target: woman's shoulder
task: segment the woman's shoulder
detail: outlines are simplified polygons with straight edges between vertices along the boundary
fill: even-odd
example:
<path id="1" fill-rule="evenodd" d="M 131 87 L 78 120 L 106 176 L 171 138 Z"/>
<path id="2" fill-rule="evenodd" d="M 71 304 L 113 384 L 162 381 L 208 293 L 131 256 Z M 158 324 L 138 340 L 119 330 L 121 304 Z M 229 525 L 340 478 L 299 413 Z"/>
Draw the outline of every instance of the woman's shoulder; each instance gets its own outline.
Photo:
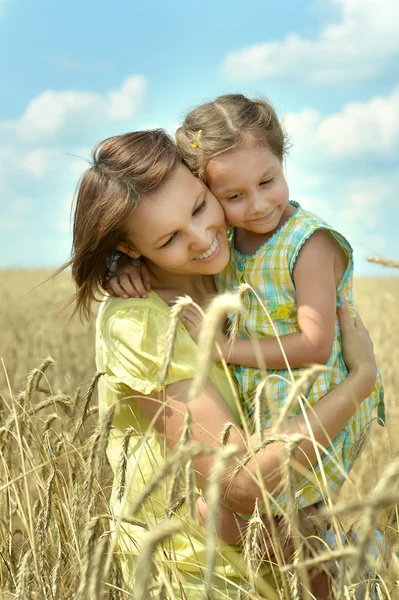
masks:
<path id="1" fill-rule="evenodd" d="M 177 325 L 176 334 L 172 341 L 170 333 L 170 307 L 155 292 L 150 291 L 147 299 L 133 299 L 107 298 L 101 305 L 97 320 L 96 341 L 96 352 L 98 360 L 114 378 L 116 382 L 123 383 L 142 394 L 148 394 L 154 389 L 159 390 L 159 373 L 171 343 L 173 343 L 173 356 L 166 381 L 167 385 L 186 379 L 190 379 L 195 376 L 197 368 L 197 346 L 181 323 Z"/>
<path id="2" fill-rule="evenodd" d="M 167 304 L 153 291 L 149 291 L 147 299 L 135 298 L 124 299 L 109 296 L 101 303 L 97 319 L 97 332 L 101 333 L 110 332 L 121 329 L 135 330 L 140 336 L 150 323 L 154 329 L 160 330 L 167 325 L 169 318 L 170 310 Z"/>
<path id="3" fill-rule="evenodd" d="M 107 296 L 101 304 L 99 313 L 101 319 L 107 319 L 115 316 L 122 318 L 131 318 L 135 319 L 139 316 L 148 312 L 154 312 L 155 315 L 163 316 L 169 314 L 169 307 L 156 292 L 150 291 L 147 298 L 130 298 L 126 299 L 118 297 Z"/>

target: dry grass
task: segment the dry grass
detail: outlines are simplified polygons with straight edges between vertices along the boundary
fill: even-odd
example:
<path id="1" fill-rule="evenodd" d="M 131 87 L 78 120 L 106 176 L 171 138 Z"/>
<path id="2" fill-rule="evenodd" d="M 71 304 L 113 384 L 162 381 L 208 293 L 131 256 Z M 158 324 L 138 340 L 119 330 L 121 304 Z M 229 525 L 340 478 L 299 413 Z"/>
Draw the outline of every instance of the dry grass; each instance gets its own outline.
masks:
<path id="1" fill-rule="evenodd" d="M 0 371 L 0 597 L 7 599 L 106 599 L 149 598 L 150 575 L 154 568 L 152 557 L 156 545 L 177 526 L 172 522 L 163 522 L 159 529 L 151 533 L 141 558 L 143 578 L 134 593 L 123 588 L 118 564 L 108 551 L 112 543 L 108 502 L 110 478 L 105 459 L 106 441 L 112 418 L 111 410 L 101 425 L 97 426 L 95 388 L 94 323 L 81 325 L 77 319 L 70 322 L 70 309 L 61 312 L 57 308 L 73 291 L 68 273 L 33 290 L 50 273 L 30 271 L 2 271 L 0 281 L 0 324 L 2 333 L 0 355 L 4 363 Z M 336 509 L 345 506 L 339 517 L 347 529 L 361 516 L 363 536 L 355 550 L 338 548 L 335 558 L 346 557 L 354 573 L 363 556 L 369 530 L 379 524 L 388 524 L 394 544 L 390 571 L 381 570 L 383 598 L 396 598 L 396 582 L 399 578 L 399 525 L 396 513 L 399 472 L 399 437 L 396 432 L 399 407 L 397 392 L 399 388 L 399 321 L 396 309 L 399 297 L 399 279 L 374 279 L 356 281 L 356 295 L 359 310 L 372 335 L 385 384 L 388 425 L 386 431 L 376 427 L 371 441 L 337 500 Z M 332 554 L 308 555 L 300 544 L 294 563 L 284 567 L 285 581 L 280 598 L 300 598 L 298 588 L 307 578 L 307 564 L 331 560 Z M 161 576 L 153 590 L 155 597 L 175 597 L 166 576 Z M 267 591 L 255 593 L 255 579 L 251 579 L 248 593 L 240 592 L 243 598 L 272 598 Z M 354 590 L 338 586 L 335 591 L 336 598 L 354 598 Z M 214 494 L 217 502 L 218 476 L 216 467 L 231 450 L 228 445 L 215 465 Z M 212 565 L 213 525 L 209 523 L 208 537 L 211 541 L 207 563 Z M 183 445 L 179 452 L 189 460 L 194 449 Z M 49 354 L 57 363 L 43 362 Z M 185 478 L 192 483 L 192 472 Z M 207 585 L 210 590 L 212 583 L 208 577 Z M 41 370 L 31 371 L 41 365 Z M 256 572 L 255 563 L 250 567 Z"/>
<path id="2" fill-rule="evenodd" d="M 73 294 L 73 288 L 69 273 L 65 273 L 39 287 L 33 288 L 47 279 L 52 273 L 51 271 L 0 271 L 0 312 L 1 336 L 0 355 L 4 361 L 11 388 L 15 393 L 24 382 L 28 373 L 50 354 L 61 368 L 54 369 L 51 378 L 53 391 L 73 392 L 77 385 L 86 385 L 95 371 L 94 356 L 94 321 L 82 326 L 77 317 L 70 323 L 71 309 L 60 310 L 60 305 Z M 0 389 L 4 390 L 6 386 L 4 370 L 0 368 Z"/>

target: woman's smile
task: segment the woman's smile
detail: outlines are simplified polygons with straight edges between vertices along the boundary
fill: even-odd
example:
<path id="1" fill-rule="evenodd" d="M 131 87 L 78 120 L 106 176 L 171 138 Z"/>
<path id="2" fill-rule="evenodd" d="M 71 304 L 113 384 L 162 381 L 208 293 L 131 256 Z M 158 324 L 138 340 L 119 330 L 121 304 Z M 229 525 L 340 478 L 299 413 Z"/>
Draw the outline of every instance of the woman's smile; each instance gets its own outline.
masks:
<path id="1" fill-rule="evenodd" d="M 193 259 L 197 261 L 201 260 L 203 262 L 211 262 L 219 253 L 220 249 L 219 238 L 218 234 L 217 234 L 209 249 L 204 253 Z"/>

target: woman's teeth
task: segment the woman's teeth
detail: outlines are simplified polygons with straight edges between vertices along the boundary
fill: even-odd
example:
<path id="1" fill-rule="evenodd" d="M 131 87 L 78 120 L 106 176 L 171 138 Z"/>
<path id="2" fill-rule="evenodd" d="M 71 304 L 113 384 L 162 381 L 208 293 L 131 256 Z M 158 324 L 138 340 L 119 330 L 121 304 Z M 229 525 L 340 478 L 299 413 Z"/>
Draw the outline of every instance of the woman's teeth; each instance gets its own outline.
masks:
<path id="1" fill-rule="evenodd" d="M 214 241 L 208 251 L 197 257 L 196 258 L 195 260 L 200 260 L 205 259 L 212 255 L 216 250 L 218 246 L 218 238 L 216 237 Z"/>

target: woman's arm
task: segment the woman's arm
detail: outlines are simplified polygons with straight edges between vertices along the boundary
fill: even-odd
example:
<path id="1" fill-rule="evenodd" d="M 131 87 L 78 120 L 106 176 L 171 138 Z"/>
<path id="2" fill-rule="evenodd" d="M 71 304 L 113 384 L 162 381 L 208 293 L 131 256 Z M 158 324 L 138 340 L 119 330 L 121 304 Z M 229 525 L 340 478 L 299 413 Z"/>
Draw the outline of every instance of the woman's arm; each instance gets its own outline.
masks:
<path id="1" fill-rule="evenodd" d="M 316 441 L 325 446 L 339 433 L 364 399 L 369 396 L 375 384 L 376 368 L 371 342 L 363 325 L 359 322 L 353 324 L 350 318 L 346 302 L 341 312 L 341 326 L 344 343 L 344 353 L 350 373 L 345 381 L 319 401 L 307 414 Z M 187 380 L 168 386 L 165 390 L 165 398 L 161 400 L 133 393 L 142 409 L 149 419 L 155 419 L 155 428 L 160 435 L 165 436 L 168 447 L 173 449 L 179 441 L 188 407 L 192 417 L 192 440 L 216 447 L 220 446 L 220 436 L 226 422 L 236 422 L 226 403 L 209 383 L 205 389 L 199 396 L 188 404 L 187 399 L 191 381 Z M 285 457 L 283 442 L 274 442 L 256 455 L 237 476 L 230 480 L 228 474 L 233 471 L 237 463 L 235 458 L 231 459 L 222 482 L 222 486 L 226 501 L 236 510 L 243 512 L 252 512 L 256 497 L 261 498 L 261 489 L 256 481 L 257 464 L 266 488 L 272 493 L 281 482 L 281 464 Z M 253 435 L 247 445 L 242 431 L 237 427 L 231 427 L 229 442 L 239 447 L 238 458 L 246 456 L 249 445 L 253 447 L 260 441 Z M 317 459 L 312 442 L 303 440 L 294 457 L 299 465 L 306 468 Z M 200 455 L 194 459 L 194 465 L 197 471 L 199 485 L 205 485 L 209 475 L 213 460 L 210 455 Z M 300 434 L 309 436 L 305 418 L 301 415 L 289 420 L 283 430 L 287 435 Z M 265 435 L 270 435 L 271 430 L 266 430 Z M 160 402 L 164 403 L 160 411 Z"/>
<path id="2" fill-rule="evenodd" d="M 323 364 L 327 362 L 332 350 L 336 313 L 336 296 L 335 259 L 340 249 L 328 233 L 324 231 L 316 231 L 305 243 L 298 254 L 293 273 L 293 278 L 296 291 L 297 313 L 299 332 L 280 336 L 279 340 L 274 337 L 258 339 L 258 348 L 254 348 L 253 342 L 247 338 L 230 342 L 226 336 L 222 341 L 223 355 L 228 363 L 251 367 L 260 367 L 257 358 L 260 349 L 267 368 L 274 369 L 287 368 L 287 362 L 292 369 L 315 363 Z M 288 362 L 282 353 L 280 342 L 284 350 Z"/>
<path id="3" fill-rule="evenodd" d="M 369 396 L 374 388 L 377 374 L 373 345 L 367 330 L 359 317 L 352 321 L 346 299 L 338 309 L 342 338 L 342 345 L 344 357 L 349 371 L 348 378 L 318 401 L 306 414 L 311 429 L 316 442 L 327 448 L 331 440 L 336 437 L 356 411 L 363 400 Z M 280 464 L 284 457 L 284 443 L 276 442 L 268 446 L 256 457 L 264 479 L 264 484 L 269 491 L 275 490 L 281 482 Z M 253 498 L 260 495 L 260 488 L 254 479 L 250 477 L 246 478 L 242 469 L 242 480 L 237 477 L 233 496 L 227 495 L 230 504 L 238 511 L 251 512 L 253 508 Z M 313 443 L 309 440 L 304 440 L 298 447 L 294 456 L 295 462 L 302 467 L 309 468 L 309 463 L 314 463 L 317 457 Z M 309 433 L 304 415 L 299 415 L 288 420 L 282 430 L 286 435 L 301 434 L 308 437 Z M 247 466 L 249 471 L 255 473 L 254 465 L 251 461 Z M 270 430 L 265 431 L 265 435 L 270 434 Z"/>

